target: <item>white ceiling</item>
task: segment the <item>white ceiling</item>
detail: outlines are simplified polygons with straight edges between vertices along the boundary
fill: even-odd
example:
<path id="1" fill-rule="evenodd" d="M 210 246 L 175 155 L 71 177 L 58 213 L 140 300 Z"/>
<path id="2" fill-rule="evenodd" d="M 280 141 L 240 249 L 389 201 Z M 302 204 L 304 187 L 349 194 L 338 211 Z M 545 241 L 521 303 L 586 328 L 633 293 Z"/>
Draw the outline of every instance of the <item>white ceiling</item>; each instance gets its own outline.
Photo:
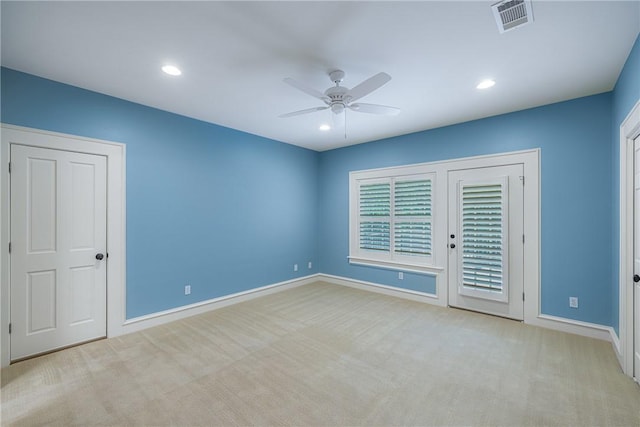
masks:
<path id="1" fill-rule="evenodd" d="M 7 67 L 213 123 L 320 151 L 505 113 L 611 90 L 640 30 L 640 1 L 539 1 L 533 0 L 534 23 L 500 35 L 489 6 L 496 1 L 352 2 L 13 2 L 1 1 L 2 65 Z M 347 118 L 347 139 L 343 131 L 319 132 L 318 125 L 330 121 L 330 110 L 283 119 L 277 115 L 324 104 L 282 82 L 288 76 L 322 91 L 332 85 L 326 73 L 338 67 L 347 73 L 343 85 L 351 87 L 383 70 L 394 79 L 360 101 L 400 107 L 401 114 L 389 117 L 350 112 Z M 162 73 L 160 67 L 169 61 L 183 69 L 183 76 L 173 78 Z M 491 90 L 478 91 L 475 84 L 489 76 L 498 82 Z"/>

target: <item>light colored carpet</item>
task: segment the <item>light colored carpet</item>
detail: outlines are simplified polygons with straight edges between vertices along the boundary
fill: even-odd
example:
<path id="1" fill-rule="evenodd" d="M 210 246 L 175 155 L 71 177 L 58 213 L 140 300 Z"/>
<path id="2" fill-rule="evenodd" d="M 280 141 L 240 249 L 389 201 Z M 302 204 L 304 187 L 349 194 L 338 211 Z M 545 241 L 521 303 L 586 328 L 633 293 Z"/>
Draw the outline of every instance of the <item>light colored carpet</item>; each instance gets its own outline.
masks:
<path id="1" fill-rule="evenodd" d="M 452 309 L 447 309 L 324 283 L 315 283 L 126 336 L 95 342 L 15 364 L 2 370 L 1 409 L 2 425 L 233 425 L 485 425 L 640 426 L 640 387 L 621 373 L 610 343 L 524 325 L 513 321 Z"/>

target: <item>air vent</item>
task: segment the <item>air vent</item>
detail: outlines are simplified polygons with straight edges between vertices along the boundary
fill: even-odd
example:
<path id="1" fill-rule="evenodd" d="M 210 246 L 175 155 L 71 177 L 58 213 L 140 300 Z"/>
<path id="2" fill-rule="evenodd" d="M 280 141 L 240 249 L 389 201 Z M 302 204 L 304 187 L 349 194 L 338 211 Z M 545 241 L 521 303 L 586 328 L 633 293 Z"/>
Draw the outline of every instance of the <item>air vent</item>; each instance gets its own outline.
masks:
<path id="1" fill-rule="evenodd" d="M 510 0 L 508 1 L 503 1 L 492 5 L 492 10 L 500 33 L 512 30 L 533 21 L 533 14 L 530 0 Z"/>

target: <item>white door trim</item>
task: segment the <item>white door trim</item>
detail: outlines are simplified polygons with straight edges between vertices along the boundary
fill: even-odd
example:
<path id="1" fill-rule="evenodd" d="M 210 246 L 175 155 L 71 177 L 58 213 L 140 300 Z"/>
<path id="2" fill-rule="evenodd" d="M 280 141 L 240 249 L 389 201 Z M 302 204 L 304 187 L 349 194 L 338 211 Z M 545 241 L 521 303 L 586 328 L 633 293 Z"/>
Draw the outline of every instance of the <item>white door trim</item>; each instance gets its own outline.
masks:
<path id="1" fill-rule="evenodd" d="M 126 312 L 126 276 L 125 272 L 126 254 L 126 245 L 125 226 L 126 222 L 125 197 L 126 182 L 125 177 L 125 144 L 118 143 L 10 125 L 1 124 L 0 155 L 0 327 L 0 366 L 7 366 L 10 362 L 10 342 L 8 330 L 10 319 L 10 290 L 9 275 L 10 258 L 8 247 L 10 232 L 10 186 L 9 173 L 10 145 L 14 142 L 30 146 L 102 155 L 107 156 L 107 251 L 109 255 L 107 266 L 107 337 L 122 335 Z"/>
<path id="2" fill-rule="evenodd" d="M 620 210 L 619 273 L 619 339 L 620 347 L 616 349 L 618 353 L 624 373 L 629 376 L 633 376 L 633 328 L 634 314 L 632 288 L 630 283 L 633 276 L 633 233 L 634 209 L 633 196 L 634 168 L 633 141 L 640 133 L 640 101 L 639 99 L 620 126 Z"/>

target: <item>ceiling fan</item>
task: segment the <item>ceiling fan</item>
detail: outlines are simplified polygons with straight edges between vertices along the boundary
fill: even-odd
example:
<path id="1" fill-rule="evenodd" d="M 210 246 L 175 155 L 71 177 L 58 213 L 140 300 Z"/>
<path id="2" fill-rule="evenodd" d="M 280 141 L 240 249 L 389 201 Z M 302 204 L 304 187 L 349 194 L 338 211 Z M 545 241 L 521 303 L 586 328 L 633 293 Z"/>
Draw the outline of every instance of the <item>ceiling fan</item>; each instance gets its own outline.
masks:
<path id="1" fill-rule="evenodd" d="M 329 73 L 329 77 L 335 85 L 329 88 L 322 93 L 310 87 L 291 78 L 285 78 L 284 82 L 305 93 L 324 102 L 325 106 L 321 106 L 292 112 L 280 115 L 280 119 L 329 109 L 336 115 L 340 115 L 348 109 L 357 112 L 382 115 L 395 115 L 401 112 L 399 108 L 375 104 L 361 103 L 354 103 L 359 99 L 367 95 L 376 90 L 391 80 L 391 76 L 383 72 L 377 74 L 364 81 L 351 89 L 340 85 L 346 75 L 343 70 L 336 70 Z"/>

